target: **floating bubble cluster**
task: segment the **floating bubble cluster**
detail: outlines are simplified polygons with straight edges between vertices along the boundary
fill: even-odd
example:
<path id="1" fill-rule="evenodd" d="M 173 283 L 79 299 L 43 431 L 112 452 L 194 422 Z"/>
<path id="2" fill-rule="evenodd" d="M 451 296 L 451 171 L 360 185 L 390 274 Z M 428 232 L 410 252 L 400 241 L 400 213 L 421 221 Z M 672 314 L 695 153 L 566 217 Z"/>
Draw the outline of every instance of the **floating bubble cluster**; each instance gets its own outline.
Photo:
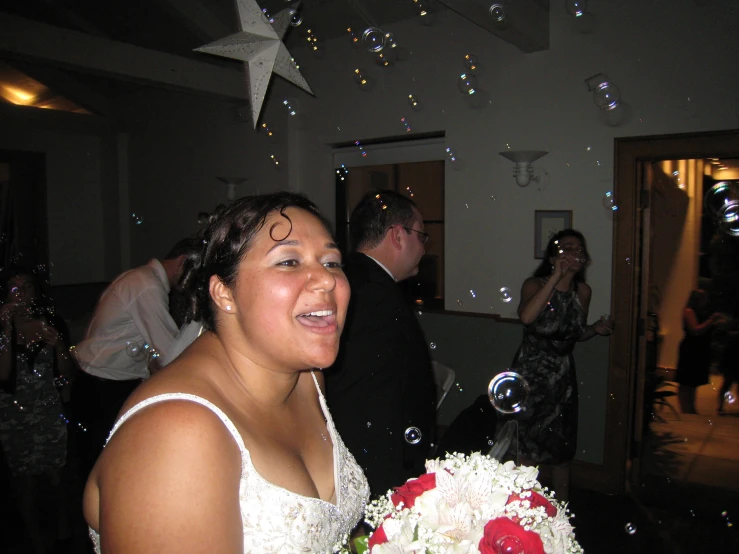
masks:
<path id="1" fill-rule="evenodd" d="M 529 394 L 529 386 L 526 380 L 519 374 L 513 371 L 506 371 L 495 376 L 491 381 L 488 387 L 488 396 L 494 408 L 501 413 L 507 414 L 520 412 L 526 410 L 526 404 Z"/>

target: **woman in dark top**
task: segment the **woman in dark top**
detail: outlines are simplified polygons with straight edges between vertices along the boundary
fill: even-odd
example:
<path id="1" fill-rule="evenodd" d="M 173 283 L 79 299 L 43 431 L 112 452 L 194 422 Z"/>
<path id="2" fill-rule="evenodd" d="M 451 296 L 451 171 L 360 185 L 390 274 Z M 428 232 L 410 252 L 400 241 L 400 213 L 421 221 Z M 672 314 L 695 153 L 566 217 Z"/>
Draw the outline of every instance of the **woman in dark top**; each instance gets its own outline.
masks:
<path id="1" fill-rule="evenodd" d="M 569 481 L 569 463 L 576 453 L 578 410 L 577 384 L 573 353 L 576 342 L 587 340 L 596 335 L 609 335 L 613 332 L 610 320 L 602 318 L 592 325 L 586 325 L 592 290 L 585 282 L 585 270 L 590 261 L 584 237 L 579 231 L 566 229 L 554 235 L 548 243 L 545 259 L 532 276 L 523 283 L 518 314 L 524 326 L 523 340 L 510 369 L 525 377 L 530 389 L 526 410 L 514 416 L 519 424 L 518 440 L 513 443 L 509 452 L 518 451 L 522 463 L 529 465 L 552 465 L 552 477 L 558 500 L 567 500 Z"/>
<path id="2" fill-rule="evenodd" d="M 725 321 L 725 317 L 718 313 L 708 314 L 708 294 L 702 290 L 694 290 L 691 294 L 687 304 L 683 311 L 683 326 L 685 335 L 679 346 L 679 350 L 676 379 L 679 385 L 678 398 L 682 413 L 696 414 L 695 401 L 697 387 L 709 383 L 709 370 L 711 362 L 711 347 L 712 333 L 715 327 Z"/>
<path id="3" fill-rule="evenodd" d="M 0 296 L 4 301 L 0 307 L 0 440 L 19 500 L 19 509 L 30 540 L 30 551 L 36 553 L 52 552 L 63 513 L 61 479 L 66 460 L 67 433 L 58 386 L 72 378 L 74 363 L 69 353 L 66 327 L 61 319 L 54 316 L 43 301 L 38 282 L 33 272 L 18 267 L 4 269 L 0 283 Z M 48 511 L 55 511 L 50 519 L 43 513 Z M 45 519 L 49 524 L 43 525 Z"/>

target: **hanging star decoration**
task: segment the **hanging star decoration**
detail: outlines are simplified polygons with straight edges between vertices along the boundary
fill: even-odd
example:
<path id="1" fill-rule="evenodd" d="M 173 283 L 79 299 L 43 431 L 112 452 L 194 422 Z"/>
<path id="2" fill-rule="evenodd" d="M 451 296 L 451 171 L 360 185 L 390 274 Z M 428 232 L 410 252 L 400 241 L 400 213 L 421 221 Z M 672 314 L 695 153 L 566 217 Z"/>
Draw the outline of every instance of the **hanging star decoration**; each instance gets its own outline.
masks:
<path id="1" fill-rule="evenodd" d="M 300 72 L 282 40 L 289 26 L 292 7 L 284 9 L 276 15 L 271 24 L 254 0 L 237 0 L 241 31 L 201 47 L 194 49 L 197 51 L 243 61 L 248 67 L 249 100 L 252 108 L 252 121 L 255 128 L 259 117 L 266 92 L 273 72 L 313 95 L 312 90 Z"/>

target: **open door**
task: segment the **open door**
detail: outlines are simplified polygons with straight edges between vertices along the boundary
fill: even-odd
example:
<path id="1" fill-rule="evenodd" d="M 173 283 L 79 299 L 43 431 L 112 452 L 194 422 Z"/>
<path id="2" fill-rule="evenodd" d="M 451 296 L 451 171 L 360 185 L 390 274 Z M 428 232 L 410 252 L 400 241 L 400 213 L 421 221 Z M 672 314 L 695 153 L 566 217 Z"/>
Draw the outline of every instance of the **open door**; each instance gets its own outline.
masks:
<path id="1" fill-rule="evenodd" d="M 707 159 L 712 157 L 739 158 L 739 130 L 679 135 L 623 138 L 615 140 L 615 190 L 618 212 L 614 225 L 612 313 L 617 324 L 611 343 L 606 420 L 606 435 L 603 466 L 593 473 L 593 489 L 617 493 L 640 483 L 643 466 L 641 455 L 645 427 L 651 414 L 645 403 L 645 381 L 650 352 L 658 338 L 649 334 L 654 332 L 650 306 L 650 261 L 653 257 L 651 235 L 653 228 L 653 203 L 662 178 L 670 178 L 660 171 L 657 162 L 665 160 Z"/>

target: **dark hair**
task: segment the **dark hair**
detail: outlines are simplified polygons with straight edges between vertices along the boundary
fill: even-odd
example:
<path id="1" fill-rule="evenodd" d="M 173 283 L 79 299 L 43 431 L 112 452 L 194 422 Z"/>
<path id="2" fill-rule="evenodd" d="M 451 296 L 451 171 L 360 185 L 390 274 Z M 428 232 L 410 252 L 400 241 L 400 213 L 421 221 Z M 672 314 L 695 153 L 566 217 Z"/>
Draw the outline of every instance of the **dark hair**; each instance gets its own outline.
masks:
<path id="1" fill-rule="evenodd" d="M 554 270 L 553 265 L 550 261 L 550 258 L 556 258 L 559 253 L 559 247 L 558 242 L 567 237 L 576 237 L 582 244 L 583 251 L 586 261 L 581 270 L 574 276 L 573 281 L 576 285 L 580 283 L 586 282 L 586 268 L 589 264 L 591 260 L 584 235 L 580 232 L 576 230 L 568 228 L 560 231 L 551 237 L 547 245 L 545 256 L 541 263 L 533 274 L 534 277 L 545 278 L 550 276 Z"/>
<path id="2" fill-rule="evenodd" d="M 167 260 L 175 259 L 183 255 L 188 255 L 194 252 L 198 249 L 199 241 L 195 238 L 184 238 L 177 242 L 170 250 L 164 259 Z"/>
<path id="3" fill-rule="evenodd" d="M 709 296 L 707 292 L 701 289 L 696 289 L 691 292 L 685 307 L 687 309 L 691 309 L 696 312 L 700 319 L 704 319 L 706 317 L 708 310 L 708 305 Z M 699 300 L 703 299 L 705 303 L 702 309 L 699 305 Z"/>
<path id="4" fill-rule="evenodd" d="M 351 248 L 355 250 L 373 248 L 380 244 L 391 227 L 398 224 L 404 227 L 411 227 L 418 217 L 416 204 L 406 196 L 391 190 L 382 190 L 367 192 L 354 209 L 350 217 L 350 236 Z"/>
<path id="5" fill-rule="evenodd" d="M 284 240 L 292 232 L 292 223 L 285 210 L 292 207 L 302 209 L 317 217 L 332 236 L 329 222 L 320 213 L 316 205 L 303 195 L 290 192 L 279 192 L 270 194 L 248 196 L 237 200 L 228 206 L 219 205 L 213 214 L 208 216 L 206 226 L 198 235 L 198 249 L 190 253 L 184 264 L 182 277 L 179 285 L 185 295 L 186 310 L 185 321 L 202 321 L 206 328 L 215 330 L 215 312 L 209 290 L 210 277 L 216 275 L 227 286 L 232 287 L 237 277 L 239 265 L 247 254 L 255 236 L 263 227 L 269 215 L 275 211 L 288 221 L 290 228 L 284 236 L 276 237 L 271 236 L 277 222 L 269 230 L 271 238 L 276 241 Z"/>
<path id="6" fill-rule="evenodd" d="M 35 290 L 35 296 L 32 308 L 32 312 L 36 318 L 53 312 L 52 304 L 43 284 L 43 282 L 46 278 L 46 268 L 42 264 L 33 270 L 27 267 L 19 265 L 12 265 L 4 268 L 0 271 L 0 302 L 5 302 L 9 292 L 8 285 L 11 279 L 22 275 L 28 277 L 34 286 Z"/>

